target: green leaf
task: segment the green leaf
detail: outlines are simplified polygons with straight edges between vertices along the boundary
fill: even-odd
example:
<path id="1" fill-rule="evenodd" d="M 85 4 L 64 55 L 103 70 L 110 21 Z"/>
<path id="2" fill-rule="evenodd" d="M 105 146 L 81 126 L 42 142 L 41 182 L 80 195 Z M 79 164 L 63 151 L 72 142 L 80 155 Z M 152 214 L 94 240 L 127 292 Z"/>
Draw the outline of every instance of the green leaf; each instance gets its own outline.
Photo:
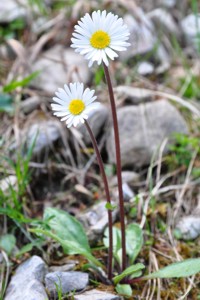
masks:
<path id="1" fill-rule="evenodd" d="M 79 244 L 74 241 L 62 240 L 64 239 L 60 238 L 56 235 L 50 231 L 45 230 L 41 229 L 29 229 L 30 232 L 33 232 L 39 234 L 43 234 L 50 237 L 59 243 L 60 243 L 63 248 L 64 252 L 67 254 L 71 253 L 76 254 L 80 254 L 84 256 L 95 265 L 102 267 L 102 265 L 91 253 L 86 251 L 85 249 L 81 248 Z"/>
<path id="2" fill-rule="evenodd" d="M 11 113 L 14 111 L 13 100 L 11 96 L 7 94 L 1 93 L 0 94 L 0 112 L 4 112 Z"/>
<path id="3" fill-rule="evenodd" d="M 130 259 L 130 264 L 133 264 L 136 258 L 140 252 L 143 244 L 143 235 L 142 230 L 138 224 L 129 224 L 126 229 L 126 252 Z"/>
<path id="4" fill-rule="evenodd" d="M 18 258 L 24 254 L 31 251 L 33 249 L 34 245 L 33 243 L 29 243 L 27 244 L 21 248 L 19 252 L 16 254 L 16 258 Z"/>
<path id="5" fill-rule="evenodd" d="M 27 244 L 24 246 L 17 252 L 16 257 L 17 258 L 28 252 L 29 252 L 34 248 L 32 247 L 37 247 L 41 246 L 41 240 L 36 240 L 32 242 Z"/>
<path id="6" fill-rule="evenodd" d="M 117 284 L 124 278 L 131 275 L 132 279 L 133 278 L 138 276 L 139 277 L 141 273 L 140 271 L 146 267 L 143 264 L 139 263 L 138 263 L 125 269 L 122 273 L 118 275 L 113 278 L 113 281 L 115 285 Z M 135 272 L 136 273 L 135 275 L 137 276 L 134 276 L 134 274 Z"/>
<path id="7" fill-rule="evenodd" d="M 100 66 L 95 73 L 94 81 L 96 86 L 99 85 L 102 80 L 102 79 L 104 76 L 104 71 L 102 66 Z"/>
<path id="8" fill-rule="evenodd" d="M 126 250 L 130 260 L 130 264 L 133 264 L 141 249 L 143 244 L 143 237 L 141 228 L 136 224 L 131 224 L 127 226 L 126 231 Z M 121 265 L 122 254 L 121 243 L 121 232 L 119 228 L 113 227 L 113 254 L 118 263 Z M 109 232 L 107 227 L 103 235 L 105 236 L 103 240 L 105 247 L 107 247 L 108 249 L 109 243 Z"/>
<path id="9" fill-rule="evenodd" d="M 27 219 L 23 214 L 19 212 L 15 209 L 8 207 L 0 207 L 0 216 L 1 214 L 6 215 L 15 221 L 18 221 L 20 223 L 30 223 L 34 221 L 33 219 Z"/>
<path id="10" fill-rule="evenodd" d="M 132 295 L 132 289 L 130 285 L 128 284 L 117 284 L 116 289 L 117 293 L 125 297 L 131 297 Z"/>
<path id="11" fill-rule="evenodd" d="M 14 90 L 18 87 L 23 87 L 27 85 L 40 74 L 40 71 L 36 71 L 34 72 L 20 81 L 12 81 L 8 84 L 3 87 L 3 91 L 6 92 L 10 92 Z"/>
<path id="12" fill-rule="evenodd" d="M 113 254 L 117 262 L 121 265 L 121 261 L 122 257 L 121 252 L 122 254 L 121 245 L 121 233 L 119 229 L 115 227 L 113 227 Z M 106 248 L 110 247 L 109 246 L 109 231 L 107 227 L 104 232 L 104 236 L 103 241 Z"/>
<path id="13" fill-rule="evenodd" d="M 36 7 L 42 15 L 47 15 L 48 13 L 48 12 L 45 1 L 37 0 L 28 0 L 29 5 L 33 8 L 31 9 L 34 9 L 34 5 Z"/>
<path id="14" fill-rule="evenodd" d="M 65 253 L 68 254 L 80 254 L 86 257 L 89 261 L 98 266 L 102 267 L 101 263 L 91 254 L 91 250 L 88 241 L 87 237 L 80 222 L 75 218 L 66 212 L 55 208 L 47 208 L 44 213 L 44 221 L 47 222 L 51 230 L 36 229 L 32 229 L 29 231 L 33 232 L 46 235 L 50 237 L 56 241 L 61 244 Z"/>
<path id="15" fill-rule="evenodd" d="M 162 269 L 148 275 L 141 278 L 141 280 L 153 279 L 158 278 L 178 278 L 191 276 L 199 272 L 200 272 L 200 258 L 196 258 L 198 259 L 188 259 L 180 262 L 174 263 L 165 267 Z"/>
<path id="16" fill-rule="evenodd" d="M 117 206 L 115 205 L 110 204 L 112 203 L 107 202 L 105 206 L 106 209 L 109 210 L 113 211 Z"/>
<path id="17" fill-rule="evenodd" d="M 141 276 L 142 275 L 142 271 L 141 270 L 136 272 L 135 272 L 128 277 L 131 279 L 136 278 Z"/>
<path id="18" fill-rule="evenodd" d="M 75 243 L 79 247 L 87 252 L 91 253 L 91 250 L 88 241 L 87 237 L 81 223 L 75 218 L 65 211 L 50 207 L 45 210 L 44 215 L 44 220 L 49 220 L 49 225 L 51 229 L 60 239 L 65 240 L 69 242 Z M 77 254 L 73 251 L 75 250 L 70 250 L 70 246 L 67 254 Z"/>
<path id="19" fill-rule="evenodd" d="M 16 243 L 16 239 L 14 235 L 10 234 L 7 234 L 3 235 L 0 239 L 0 248 L 1 248 L 9 255 L 11 255 L 13 249 Z"/>

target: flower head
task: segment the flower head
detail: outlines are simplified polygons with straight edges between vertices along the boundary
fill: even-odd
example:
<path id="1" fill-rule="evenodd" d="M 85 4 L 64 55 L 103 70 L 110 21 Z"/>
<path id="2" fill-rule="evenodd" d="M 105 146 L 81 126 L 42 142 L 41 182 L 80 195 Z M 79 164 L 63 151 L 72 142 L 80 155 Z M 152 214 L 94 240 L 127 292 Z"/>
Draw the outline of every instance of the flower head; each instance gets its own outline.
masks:
<path id="1" fill-rule="evenodd" d="M 85 56 L 85 58 L 89 60 L 89 65 L 90 67 L 95 60 L 100 65 L 103 61 L 107 66 L 109 65 L 108 58 L 112 60 L 119 55 L 114 51 L 125 51 L 130 44 L 126 42 L 128 39 L 130 34 L 126 25 L 124 24 L 123 19 L 111 13 L 108 13 L 104 10 L 103 12 L 99 11 L 94 11 L 91 16 L 87 13 L 79 22 L 78 20 L 78 25 L 75 25 L 75 31 L 71 40 L 72 44 L 71 47 L 76 49 L 74 50 Z"/>
<path id="2" fill-rule="evenodd" d="M 53 98 L 54 102 L 56 102 L 51 104 L 52 110 L 55 111 L 54 115 L 61 117 L 61 121 L 66 121 L 67 127 L 71 127 L 72 125 L 77 126 L 79 122 L 83 123 L 88 118 L 88 114 L 90 110 L 98 108 L 99 103 L 97 102 L 93 103 L 97 97 L 93 95 L 95 91 L 88 88 L 84 89 L 83 83 L 70 83 L 69 86 L 65 84 L 63 89 L 59 87 L 58 92 L 54 93 L 58 96 Z"/>

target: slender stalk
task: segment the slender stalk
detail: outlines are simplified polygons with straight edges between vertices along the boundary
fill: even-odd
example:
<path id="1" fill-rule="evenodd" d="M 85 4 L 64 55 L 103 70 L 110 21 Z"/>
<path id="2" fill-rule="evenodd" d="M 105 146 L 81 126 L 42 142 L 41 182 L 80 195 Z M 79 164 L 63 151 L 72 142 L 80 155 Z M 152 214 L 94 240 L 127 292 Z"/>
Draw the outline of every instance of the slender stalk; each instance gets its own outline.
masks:
<path id="1" fill-rule="evenodd" d="M 90 127 L 88 122 L 85 119 L 85 125 L 87 129 L 91 139 L 97 158 L 102 178 L 103 179 L 106 196 L 107 201 L 110 205 L 111 203 L 110 194 L 109 190 L 108 183 L 106 175 L 103 164 L 102 158 L 100 153 L 98 147 L 96 140 Z M 112 280 L 112 270 L 113 250 L 113 242 L 112 223 L 112 212 L 109 208 L 108 211 L 108 218 L 109 238 L 108 257 L 108 279 L 111 280 Z"/>
<path id="2" fill-rule="evenodd" d="M 120 211 L 120 217 L 121 229 L 122 249 L 122 271 L 125 270 L 126 266 L 126 246 L 125 225 L 125 220 L 124 205 L 123 194 L 122 185 L 121 164 L 121 157 L 120 144 L 119 133 L 117 115 L 115 102 L 113 90 L 110 76 L 109 71 L 107 66 L 103 63 L 104 70 L 109 92 L 111 106 L 113 122 L 114 132 L 115 141 L 116 157 L 117 176 L 118 182 L 119 201 Z"/>

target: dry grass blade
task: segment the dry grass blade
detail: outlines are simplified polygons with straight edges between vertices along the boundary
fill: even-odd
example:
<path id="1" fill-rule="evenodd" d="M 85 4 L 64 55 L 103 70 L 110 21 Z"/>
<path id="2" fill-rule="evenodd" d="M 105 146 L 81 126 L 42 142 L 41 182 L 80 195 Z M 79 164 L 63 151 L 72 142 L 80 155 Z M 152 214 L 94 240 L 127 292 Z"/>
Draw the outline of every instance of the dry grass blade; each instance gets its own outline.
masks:
<path id="1" fill-rule="evenodd" d="M 54 37 L 55 37 L 58 32 L 57 29 L 53 29 L 53 30 L 47 33 L 42 35 L 35 45 L 33 47 L 31 51 L 30 60 L 30 62 L 36 61 L 35 60 L 39 54 L 41 50 L 48 41 Z"/>
<path id="2" fill-rule="evenodd" d="M 194 286 L 195 275 L 194 274 L 191 278 L 190 282 L 186 291 L 184 295 L 179 298 L 178 299 L 178 300 L 182 300 L 187 299 L 187 296 L 190 292 Z"/>
<path id="3" fill-rule="evenodd" d="M 189 102 L 185 100 L 178 96 L 168 93 L 160 91 L 153 91 L 148 89 L 144 89 L 144 91 L 147 91 L 152 93 L 152 95 L 163 97 L 167 98 L 168 99 L 176 102 L 189 110 L 193 113 L 195 118 L 199 118 L 200 116 L 200 110 L 193 105 Z"/>
<path id="4" fill-rule="evenodd" d="M 26 55 L 27 53 L 24 47 L 23 46 L 18 40 L 14 39 L 10 39 L 6 41 L 8 42 L 7 43 L 12 49 L 20 59 L 22 62 L 26 62 Z"/>
<path id="5" fill-rule="evenodd" d="M 168 142 L 168 138 L 165 138 L 162 143 L 159 150 L 158 159 L 157 167 L 156 178 L 156 182 L 157 184 L 160 179 L 161 170 L 162 164 L 162 159 L 164 150 Z"/>
<path id="6" fill-rule="evenodd" d="M 2 300 L 8 283 L 10 270 L 9 264 L 9 260 L 7 254 L 2 249 L 0 255 L 2 255 L 3 261 L 2 259 L 1 265 L 2 263 L 2 267 L 0 269 L 1 270 L 0 275 L 0 295 L 2 298 Z M 5 261 L 5 266 L 3 265 L 4 263 Z"/>
<path id="7" fill-rule="evenodd" d="M 183 198 L 186 191 L 188 187 L 188 185 L 190 182 L 190 178 L 191 174 L 194 164 L 195 160 L 197 156 L 198 150 L 196 150 L 193 154 L 193 155 L 188 168 L 184 183 L 177 200 L 176 203 L 174 210 L 174 217 L 175 219 L 181 206 L 183 202 Z"/>

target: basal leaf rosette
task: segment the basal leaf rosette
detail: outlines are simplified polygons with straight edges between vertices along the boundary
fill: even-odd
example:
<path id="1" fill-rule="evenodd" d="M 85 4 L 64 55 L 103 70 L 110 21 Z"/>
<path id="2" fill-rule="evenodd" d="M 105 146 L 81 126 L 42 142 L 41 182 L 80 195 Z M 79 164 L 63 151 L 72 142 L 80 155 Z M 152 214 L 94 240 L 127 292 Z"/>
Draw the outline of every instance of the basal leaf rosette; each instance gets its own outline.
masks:
<path id="1" fill-rule="evenodd" d="M 93 12 L 91 16 L 88 13 L 78 21 L 78 25 L 75 25 L 75 31 L 71 40 L 72 42 L 71 48 L 75 48 L 75 52 L 78 52 L 86 58 L 89 62 L 89 66 L 90 68 L 95 61 L 100 65 L 103 61 L 107 67 L 109 63 L 108 58 L 113 60 L 119 55 L 114 51 L 125 51 L 130 44 L 126 42 L 128 41 L 130 34 L 128 30 L 127 25 L 124 24 L 123 19 L 115 15 L 110 12 L 108 14 L 105 10 L 101 12 L 99 10 Z"/>
<path id="2" fill-rule="evenodd" d="M 95 91 L 88 88 L 84 89 L 83 83 L 76 82 L 78 83 L 70 83 L 69 85 L 65 84 L 64 88 L 58 88 L 58 92 L 55 93 L 57 97 L 53 97 L 53 101 L 56 102 L 51 104 L 52 110 L 54 111 L 54 115 L 61 118 L 61 120 L 66 122 L 68 128 L 72 126 L 72 125 L 76 127 L 79 123 L 84 123 L 87 118 L 88 120 L 88 113 L 94 109 L 98 109 L 99 105 L 99 102 L 92 103 L 98 98 L 94 95 Z"/>

